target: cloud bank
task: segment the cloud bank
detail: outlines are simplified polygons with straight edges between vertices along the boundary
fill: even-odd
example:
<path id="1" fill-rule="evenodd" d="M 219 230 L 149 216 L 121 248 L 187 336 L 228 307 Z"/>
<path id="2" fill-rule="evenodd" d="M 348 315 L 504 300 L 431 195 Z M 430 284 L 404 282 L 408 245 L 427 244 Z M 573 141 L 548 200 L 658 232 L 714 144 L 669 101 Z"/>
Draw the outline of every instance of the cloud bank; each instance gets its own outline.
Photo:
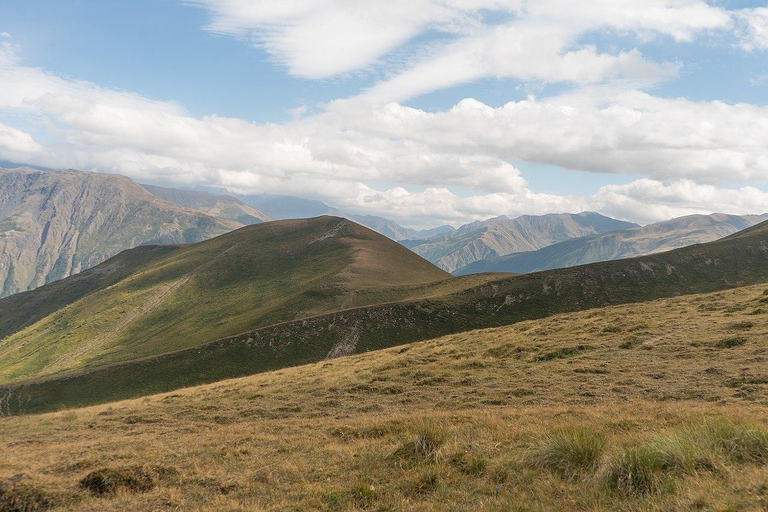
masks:
<path id="1" fill-rule="evenodd" d="M 201 0 L 192 3 L 211 12 L 207 30 L 240 38 L 265 51 L 288 72 L 312 80 L 375 69 L 386 70 L 382 79 L 353 97 L 333 101 L 311 116 L 302 108 L 283 124 L 260 124 L 219 116 L 193 117 L 181 105 L 106 88 L 25 65 L 10 37 L 0 38 L 0 112 L 27 119 L 25 128 L 0 123 L 0 159 L 61 168 L 67 167 L 125 174 L 139 180 L 185 185 L 212 185 L 243 193 L 272 192 L 313 196 L 346 210 L 384 215 L 412 226 L 459 223 L 501 215 L 591 210 L 644 223 L 690 213 L 768 213 L 768 194 L 758 189 L 768 178 L 768 107 L 752 104 L 656 97 L 648 87 L 677 75 L 680 63 L 651 62 L 637 49 L 614 52 L 581 41 L 586 34 L 607 30 L 645 40 L 661 38 L 687 43 L 710 31 L 726 31 L 745 52 L 765 49 L 761 9 L 731 12 L 697 0 L 604 0 L 584 9 L 560 0 L 523 1 L 415 0 L 374 3 L 317 0 L 312 2 Z M 494 108 L 469 97 L 442 111 L 427 111 L 405 105 L 404 98 L 486 77 L 512 77 L 526 81 L 568 83 L 569 91 L 555 96 L 512 101 Z M 630 184 L 604 186 L 588 197 L 535 192 L 525 179 L 526 165 L 519 169 L 508 162 L 526 162 L 595 173 L 644 176 Z M 439 34 L 438 41 L 409 43 L 423 33 Z M 397 51 L 401 66 L 392 68 L 391 53 Z"/>

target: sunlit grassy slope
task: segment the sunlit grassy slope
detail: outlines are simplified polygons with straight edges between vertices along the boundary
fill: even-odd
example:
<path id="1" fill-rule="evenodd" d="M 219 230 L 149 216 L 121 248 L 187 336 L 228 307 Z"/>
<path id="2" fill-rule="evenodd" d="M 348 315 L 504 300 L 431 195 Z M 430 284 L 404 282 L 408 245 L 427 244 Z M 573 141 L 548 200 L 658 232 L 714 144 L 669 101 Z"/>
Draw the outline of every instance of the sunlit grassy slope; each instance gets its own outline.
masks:
<path id="1" fill-rule="evenodd" d="M 109 405 L 38 415 L 0 419 L 0 503 L 44 504 L 60 509 L 85 510 L 621 510 L 765 510 L 768 500 L 768 292 L 765 284 L 715 293 L 581 311 L 503 327 L 456 334 L 432 340 Z"/>
<path id="2" fill-rule="evenodd" d="M 77 278 L 0 302 L 0 319 L 5 335 L 26 324 L 25 328 L 0 340 L 0 382 L 143 357 L 194 346 L 262 326 L 384 300 L 400 299 L 425 292 L 420 287 L 451 278 L 448 274 L 399 245 L 366 228 L 336 217 L 322 217 L 314 219 L 272 222 L 244 228 L 205 242 L 173 249 L 157 248 L 154 252 L 167 252 L 166 257 L 140 262 L 118 270 L 106 286 L 77 288 Z M 60 296 L 79 300 L 58 300 Z"/>
<path id="3" fill-rule="evenodd" d="M 386 298 L 394 302 L 344 310 L 264 327 L 195 347 L 105 367 L 99 367 L 45 379 L 23 381 L 11 385 L 11 407 L 14 412 L 43 412 L 66 406 L 80 406 L 171 390 L 182 387 L 379 349 L 477 328 L 505 325 L 564 312 L 673 296 L 719 290 L 749 284 L 768 282 L 768 224 L 762 224 L 731 238 L 656 255 L 512 277 L 501 275 L 485 276 L 486 282 L 468 281 L 484 277 L 470 276 L 419 286 L 411 286 L 385 293 L 377 289 L 355 293 L 355 300 L 380 302 Z M 398 295 L 418 298 L 396 301 Z M 208 327 L 198 322 L 196 326 L 203 330 Z"/>

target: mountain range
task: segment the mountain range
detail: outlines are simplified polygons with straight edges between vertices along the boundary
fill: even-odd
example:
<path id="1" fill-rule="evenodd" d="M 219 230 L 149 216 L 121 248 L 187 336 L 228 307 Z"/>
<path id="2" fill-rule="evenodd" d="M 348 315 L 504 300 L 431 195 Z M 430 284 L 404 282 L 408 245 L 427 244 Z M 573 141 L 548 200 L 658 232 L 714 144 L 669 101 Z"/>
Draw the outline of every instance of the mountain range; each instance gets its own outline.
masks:
<path id="1" fill-rule="evenodd" d="M 485 221 L 467 224 L 455 231 L 442 234 L 422 240 L 402 242 L 408 247 L 421 256 L 447 271 L 453 272 L 474 262 L 514 253 L 535 250 L 569 239 L 635 227 L 637 224 L 614 219 L 592 212 L 584 212 L 577 214 L 551 214 L 538 216 L 526 215 L 511 219 L 505 216 L 498 217 Z"/>
<path id="2" fill-rule="evenodd" d="M 161 199 L 175 204 L 182 207 L 203 212 L 218 218 L 233 220 L 243 225 L 250 225 L 265 221 L 272 220 L 270 216 L 244 203 L 233 196 L 202 191 L 171 188 L 145 184 L 141 185 L 155 196 Z"/>
<path id="3" fill-rule="evenodd" d="M 161 200 L 128 178 L 118 175 L 66 171 L 54 172 L 22 168 L 18 169 L 0 169 L 0 297 L 40 286 L 77 273 L 98 264 L 123 250 L 145 244 L 195 242 L 216 236 L 241 226 L 239 222 L 219 218 Z"/>
<path id="4" fill-rule="evenodd" d="M 716 240 L 738 232 L 768 219 L 768 214 L 743 216 L 719 214 L 687 216 L 644 226 L 590 236 L 575 238 L 551 245 L 535 251 L 524 252 L 475 262 L 455 271 L 455 276 L 483 272 L 504 272 L 525 273 L 647 255 Z"/>

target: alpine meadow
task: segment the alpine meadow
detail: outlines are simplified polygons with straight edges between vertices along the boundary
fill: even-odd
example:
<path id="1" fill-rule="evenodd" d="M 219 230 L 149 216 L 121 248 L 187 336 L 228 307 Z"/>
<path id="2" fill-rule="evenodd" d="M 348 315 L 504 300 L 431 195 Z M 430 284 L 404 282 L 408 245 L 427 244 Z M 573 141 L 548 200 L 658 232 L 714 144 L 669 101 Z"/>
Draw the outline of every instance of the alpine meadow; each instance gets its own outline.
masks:
<path id="1" fill-rule="evenodd" d="M 768 505 L 768 6 L 755 0 L 586 0 L 374 0 L 183 0 L 150 1 L 0 0 L 0 512 L 99 511 L 767 511 Z"/>

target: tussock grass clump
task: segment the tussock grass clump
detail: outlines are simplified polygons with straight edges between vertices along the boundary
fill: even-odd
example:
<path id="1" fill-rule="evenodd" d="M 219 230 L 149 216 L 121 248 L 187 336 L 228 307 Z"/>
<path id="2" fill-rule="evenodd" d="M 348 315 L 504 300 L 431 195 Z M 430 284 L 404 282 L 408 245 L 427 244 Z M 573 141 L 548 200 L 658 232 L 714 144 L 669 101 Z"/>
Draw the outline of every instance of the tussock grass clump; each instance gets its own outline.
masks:
<path id="1" fill-rule="evenodd" d="M 53 501 L 47 492 L 28 482 L 19 479 L 15 481 L 8 480 L 6 481 L 0 481 L 0 512 L 34 512 L 47 510 L 54 505 Z"/>
<path id="2" fill-rule="evenodd" d="M 672 487 L 674 477 L 695 474 L 700 471 L 711 471 L 715 469 L 715 462 L 711 455 L 685 433 L 675 433 L 657 437 L 648 443 L 622 449 L 607 459 L 601 471 L 602 480 L 613 490 L 628 495 L 641 495 L 664 492 Z"/>
<path id="3" fill-rule="evenodd" d="M 732 348 L 743 345 L 747 342 L 747 338 L 740 336 L 736 336 L 734 337 L 730 337 L 722 339 L 716 342 L 715 345 L 716 348 Z"/>
<path id="4" fill-rule="evenodd" d="M 739 321 L 741 322 L 736 322 L 728 325 L 727 328 L 734 330 L 747 330 L 752 329 L 755 325 L 755 323 L 751 321 Z"/>
<path id="5" fill-rule="evenodd" d="M 559 359 L 563 359 L 574 356 L 581 352 L 589 349 L 591 347 L 584 345 L 580 345 L 572 347 L 565 347 L 549 352 L 543 354 L 534 359 L 537 361 L 542 362 L 546 361 L 550 361 Z"/>
<path id="6" fill-rule="evenodd" d="M 631 349 L 637 346 L 642 344 L 642 340 L 637 336 L 633 336 L 618 345 L 620 349 Z"/>
<path id="7" fill-rule="evenodd" d="M 389 435 L 399 433 L 404 429 L 402 424 L 395 422 L 369 426 L 357 427 L 342 426 L 333 428 L 329 432 L 330 435 L 343 441 L 347 441 L 363 439 L 376 439 L 385 437 Z"/>
<path id="8" fill-rule="evenodd" d="M 448 462 L 454 467 L 461 472 L 468 475 L 479 477 L 485 473 L 487 464 L 485 459 L 479 456 L 473 455 L 466 452 L 458 452 L 448 457 Z"/>
<path id="9" fill-rule="evenodd" d="M 721 450 L 727 458 L 736 463 L 768 464 L 768 430 L 759 427 L 725 422 L 712 422 L 705 426 L 700 433 L 701 438 L 713 448 Z"/>
<path id="10" fill-rule="evenodd" d="M 607 445 L 605 435 L 601 432 L 586 428 L 567 428 L 553 431 L 539 439 L 524 457 L 525 464 L 534 468 L 554 470 L 569 479 L 575 479 L 596 469 Z"/>
<path id="11" fill-rule="evenodd" d="M 433 459 L 439 456 L 440 450 L 448 438 L 448 431 L 439 424 L 427 422 L 421 422 L 416 429 L 416 436 L 400 445 L 400 447 L 393 453 L 391 457 L 397 460 L 406 461 L 416 461 L 422 459 Z"/>
<path id="12" fill-rule="evenodd" d="M 434 471 L 430 470 L 421 473 L 412 480 L 406 482 L 403 486 L 404 495 L 418 497 L 430 494 L 436 490 L 440 481 L 438 473 Z"/>
<path id="13" fill-rule="evenodd" d="M 153 472 L 142 466 L 128 466 L 130 467 L 104 468 L 93 471 L 81 479 L 79 483 L 80 487 L 89 491 L 95 495 L 101 495 L 114 494 L 120 489 L 124 489 L 130 492 L 146 492 L 153 489 L 156 483 Z"/>
<path id="14" fill-rule="evenodd" d="M 610 325 L 606 327 L 605 327 L 602 332 L 605 333 L 618 333 L 622 332 L 622 328 L 619 326 L 614 325 Z"/>

